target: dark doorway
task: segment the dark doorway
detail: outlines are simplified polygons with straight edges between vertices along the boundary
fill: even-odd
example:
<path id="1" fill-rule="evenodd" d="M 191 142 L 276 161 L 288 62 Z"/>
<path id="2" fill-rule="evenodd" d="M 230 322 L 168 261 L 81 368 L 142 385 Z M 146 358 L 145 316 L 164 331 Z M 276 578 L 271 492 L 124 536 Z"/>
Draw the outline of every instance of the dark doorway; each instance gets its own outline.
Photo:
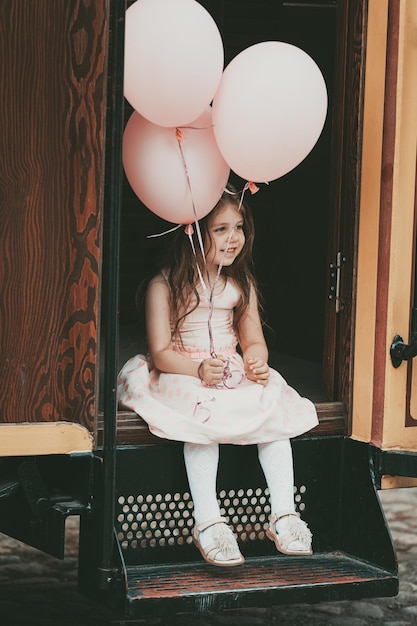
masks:
<path id="1" fill-rule="evenodd" d="M 328 245 L 330 209 L 330 185 L 333 99 L 336 49 L 337 8 L 335 2 L 286 2 L 261 0 L 256 2 L 228 0 L 224 2 L 201 2 L 212 14 L 222 34 L 226 64 L 243 49 L 260 41 L 276 40 L 294 44 L 309 54 L 322 70 L 328 90 L 329 108 L 325 128 L 315 148 L 295 170 L 268 185 L 262 185 L 257 194 L 247 198 L 252 207 L 256 226 L 255 266 L 264 299 L 267 342 L 271 353 L 271 362 L 294 387 L 317 402 L 328 400 L 322 385 Z M 121 323 L 121 358 L 135 350 L 131 330 L 137 319 L 134 301 L 136 287 L 151 268 L 161 246 L 165 245 L 164 239 L 148 239 L 147 235 L 161 232 L 172 226 L 156 217 L 142 205 L 125 180 L 122 219 L 120 319 Z M 235 178 L 238 188 L 246 182 Z M 126 108 L 126 121 L 132 111 Z"/>

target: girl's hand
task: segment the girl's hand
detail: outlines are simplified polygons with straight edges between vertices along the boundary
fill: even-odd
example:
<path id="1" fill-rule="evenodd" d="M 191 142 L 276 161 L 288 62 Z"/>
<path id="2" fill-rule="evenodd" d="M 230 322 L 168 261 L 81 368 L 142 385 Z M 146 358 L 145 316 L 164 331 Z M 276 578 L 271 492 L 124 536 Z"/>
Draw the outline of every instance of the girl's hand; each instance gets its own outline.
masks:
<path id="1" fill-rule="evenodd" d="M 247 378 L 252 381 L 262 385 L 266 386 L 268 382 L 270 374 L 268 364 L 262 359 L 258 357 L 247 357 L 245 360 L 245 366 Z"/>
<path id="2" fill-rule="evenodd" d="M 223 379 L 224 369 L 224 362 L 223 358 L 220 357 L 216 358 L 211 358 L 205 359 L 199 364 L 197 374 L 200 379 L 204 383 L 209 386 L 214 386 L 222 383 Z"/>

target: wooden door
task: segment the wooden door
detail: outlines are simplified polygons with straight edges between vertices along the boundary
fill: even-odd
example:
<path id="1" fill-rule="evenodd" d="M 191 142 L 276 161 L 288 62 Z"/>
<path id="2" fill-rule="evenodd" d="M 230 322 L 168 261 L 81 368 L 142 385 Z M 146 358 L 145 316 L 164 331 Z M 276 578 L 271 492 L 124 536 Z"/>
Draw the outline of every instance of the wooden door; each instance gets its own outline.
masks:
<path id="1" fill-rule="evenodd" d="M 372 0 L 369 4 L 369 20 L 365 94 L 361 202 L 359 229 L 358 275 L 353 424 L 353 436 L 383 449 L 417 450 L 417 364 L 415 360 L 405 361 L 395 367 L 390 357 L 390 349 L 394 338 L 399 334 L 407 345 L 415 340 L 416 277 L 415 272 L 416 245 L 417 129 L 417 50 L 415 40 L 417 24 L 417 6 L 414 0 Z"/>

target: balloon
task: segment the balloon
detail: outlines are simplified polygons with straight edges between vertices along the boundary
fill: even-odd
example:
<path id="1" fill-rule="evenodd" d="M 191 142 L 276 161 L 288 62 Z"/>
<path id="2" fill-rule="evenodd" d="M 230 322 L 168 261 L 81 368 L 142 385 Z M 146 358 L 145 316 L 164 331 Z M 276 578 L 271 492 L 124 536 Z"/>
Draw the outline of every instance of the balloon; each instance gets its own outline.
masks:
<path id="1" fill-rule="evenodd" d="M 233 171 L 247 181 L 266 182 L 279 178 L 297 166 L 310 152 L 319 138 L 325 121 L 327 109 L 327 90 L 321 71 L 309 55 L 295 46 L 281 42 L 269 41 L 251 46 L 236 56 L 226 68 L 213 102 L 214 133 L 221 152 Z"/>
<path id="2" fill-rule="evenodd" d="M 223 45 L 219 31 L 211 15 L 196 0 L 139 0 L 127 9 L 125 31 L 125 56 L 124 93 L 127 100 L 140 114 L 155 124 L 167 127 L 184 126 L 199 117 L 211 103 L 221 79 L 224 61 Z"/>
<path id="3" fill-rule="evenodd" d="M 135 111 L 128 120 L 123 136 L 123 163 L 126 176 L 134 192 L 149 209 L 165 220 L 178 224 L 186 224 L 194 222 L 196 218 L 193 209 L 193 200 L 196 211 L 197 219 L 204 217 L 215 205 L 221 196 L 228 180 L 230 169 L 219 151 L 212 128 L 212 114 L 210 106 L 196 121 L 180 130 L 182 141 L 178 142 L 176 129 L 161 127 L 150 122 Z"/>

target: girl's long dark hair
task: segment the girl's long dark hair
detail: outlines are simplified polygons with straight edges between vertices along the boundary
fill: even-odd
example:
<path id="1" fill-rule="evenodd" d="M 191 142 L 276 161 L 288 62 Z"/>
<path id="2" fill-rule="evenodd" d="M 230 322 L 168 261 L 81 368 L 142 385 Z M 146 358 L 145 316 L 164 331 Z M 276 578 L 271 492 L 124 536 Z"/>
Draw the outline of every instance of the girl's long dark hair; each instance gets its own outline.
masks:
<path id="1" fill-rule="evenodd" d="M 197 287 L 199 280 L 196 266 L 197 262 L 206 280 L 204 259 L 201 251 L 196 232 L 192 235 L 196 252 L 195 256 L 188 237 L 184 234 L 184 229 L 180 228 L 172 235 L 168 235 L 171 241 L 162 259 L 153 275 L 163 271 L 170 288 L 170 296 L 172 335 L 178 337 L 182 322 L 187 315 L 197 307 L 200 301 L 200 297 Z M 240 292 L 241 296 L 234 312 L 234 326 L 237 336 L 240 322 L 249 304 L 250 294 L 253 288 L 258 296 L 257 286 L 253 271 L 252 252 L 254 237 L 254 224 L 252 214 L 245 202 L 241 202 L 241 193 L 228 186 L 215 206 L 207 216 L 199 220 L 199 225 L 203 242 L 210 240 L 208 222 L 227 204 L 233 204 L 242 216 L 245 241 L 242 251 L 230 266 L 223 266 L 221 270 L 222 275 L 230 277 L 234 280 Z"/>

